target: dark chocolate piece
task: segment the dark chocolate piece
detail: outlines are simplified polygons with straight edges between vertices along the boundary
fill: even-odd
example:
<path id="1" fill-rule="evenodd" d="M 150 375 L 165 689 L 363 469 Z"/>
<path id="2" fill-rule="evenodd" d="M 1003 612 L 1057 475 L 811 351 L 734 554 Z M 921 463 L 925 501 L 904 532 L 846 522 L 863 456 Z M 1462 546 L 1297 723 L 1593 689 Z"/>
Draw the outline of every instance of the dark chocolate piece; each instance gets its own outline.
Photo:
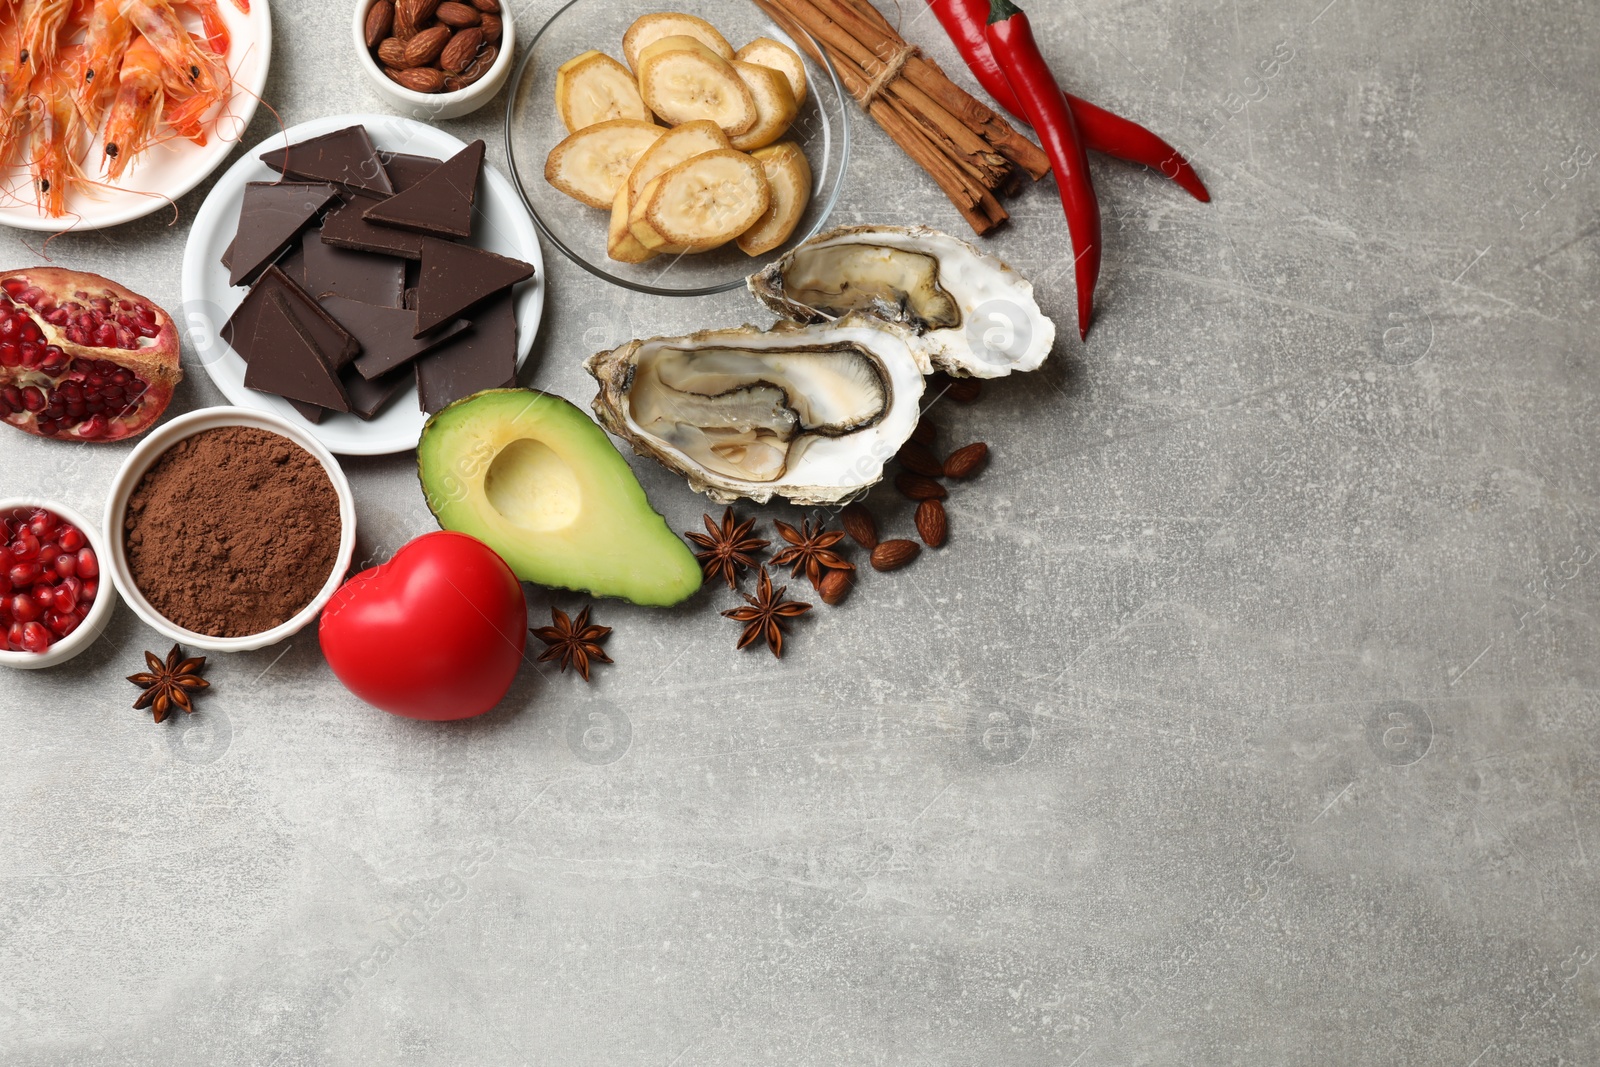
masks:
<path id="1" fill-rule="evenodd" d="M 337 296 L 324 296 L 320 301 L 324 309 L 330 314 L 358 340 L 363 351 L 353 365 L 363 378 L 376 379 L 430 351 L 470 326 L 465 320 L 455 320 L 420 338 L 412 338 L 415 313 L 400 308 L 379 306 Z"/>
<path id="2" fill-rule="evenodd" d="M 351 412 L 360 418 L 369 421 L 377 416 L 400 391 L 412 385 L 416 376 L 409 366 L 403 366 L 374 380 L 364 379 L 352 365 L 341 373 L 341 381 L 350 399 Z"/>
<path id="3" fill-rule="evenodd" d="M 369 203 L 357 198 L 329 212 L 325 218 L 320 232 L 323 242 L 339 247 L 414 260 L 420 259 L 426 237 L 369 222 L 362 216 Z"/>
<path id="4" fill-rule="evenodd" d="M 479 249 L 432 238 L 424 238 L 421 275 L 418 286 L 416 336 L 421 336 L 446 321 L 462 314 L 478 302 L 532 276 L 535 268 L 530 264 Z"/>
<path id="5" fill-rule="evenodd" d="M 276 266 L 297 285 L 304 288 L 306 279 L 304 240 L 303 236 L 302 242 L 295 245 L 277 261 Z M 309 232 L 305 237 L 310 237 Z"/>
<path id="6" fill-rule="evenodd" d="M 501 387 L 516 375 L 517 331 L 514 290 L 507 288 L 481 305 L 474 315 L 473 327 L 415 362 L 420 404 L 423 410 L 431 414 L 460 399 L 482 390 Z"/>
<path id="7" fill-rule="evenodd" d="M 223 340 L 235 349 L 248 364 L 252 359 L 257 324 L 268 298 L 275 293 L 284 297 L 296 319 L 335 368 L 342 368 L 354 360 L 361 348 L 355 338 L 330 316 L 278 267 L 269 266 L 248 293 L 220 332 Z"/>
<path id="8" fill-rule="evenodd" d="M 333 294 L 370 304 L 400 308 L 403 300 L 405 273 L 405 260 L 342 248 L 325 243 L 318 232 L 307 232 L 302 243 L 304 259 L 304 289 L 316 299 Z"/>
<path id="9" fill-rule="evenodd" d="M 281 255 L 316 217 L 319 212 L 337 197 L 337 190 L 332 184 L 293 182 L 273 183 L 253 182 L 246 184 L 237 233 L 225 256 L 225 261 L 230 269 L 230 285 L 243 285 Z"/>
<path id="10" fill-rule="evenodd" d="M 313 424 L 320 424 L 328 411 L 319 405 L 311 404 L 289 398 L 284 398 L 304 419 Z"/>
<path id="11" fill-rule="evenodd" d="M 310 181 L 334 182 L 351 190 L 389 197 L 395 190 L 365 127 L 356 125 L 335 132 L 262 153 L 260 159 L 287 177 Z"/>
<path id="12" fill-rule="evenodd" d="M 464 238 L 471 237 L 475 199 L 484 156 L 485 144 L 481 139 L 472 143 L 411 188 L 368 207 L 364 215 L 367 220 L 388 226 L 444 238 Z"/>
<path id="13" fill-rule="evenodd" d="M 335 369 L 306 330 L 301 325 L 283 292 L 275 290 L 268 294 L 257 320 L 252 344 L 253 356 L 249 363 L 244 385 L 250 388 L 338 411 L 350 411 L 350 402 Z"/>
<path id="14" fill-rule="evenodd" d="M 382 152 L 380 156 L 396 193 L 401 193 L 412 187 L 439 167 L 443 161 L 434 157 L 400 153 L 392 153 Z"/>

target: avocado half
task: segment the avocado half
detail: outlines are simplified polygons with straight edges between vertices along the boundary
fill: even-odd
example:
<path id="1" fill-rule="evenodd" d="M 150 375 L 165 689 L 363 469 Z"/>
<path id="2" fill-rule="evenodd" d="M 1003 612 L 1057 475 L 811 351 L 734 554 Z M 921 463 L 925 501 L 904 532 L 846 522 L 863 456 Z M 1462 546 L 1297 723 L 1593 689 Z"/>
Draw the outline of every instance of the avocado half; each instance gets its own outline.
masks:
<path id="1" fill-rule="evenodd" d="M 702 586 L 702 569 L 694 556 L 651 505 L 623 456 L 590 417 L 565 399 L 528 388 L 483 391 L 449 405 L 428 420 L 418 447 L 418 470 L 428 505 L 442 527 L 477 538 L 496 551 L 522 580 L 655 606 L 676 605 Z"/>

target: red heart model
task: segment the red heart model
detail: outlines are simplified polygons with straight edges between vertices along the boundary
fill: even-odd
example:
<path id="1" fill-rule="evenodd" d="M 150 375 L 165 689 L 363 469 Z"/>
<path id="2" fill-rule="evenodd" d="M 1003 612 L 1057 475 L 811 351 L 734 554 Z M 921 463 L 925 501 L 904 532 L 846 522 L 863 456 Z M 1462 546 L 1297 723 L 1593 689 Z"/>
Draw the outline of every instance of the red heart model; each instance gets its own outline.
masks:
<path id="1" fill-rule="evenodd" d="M 390 713 L 415 719 L 446 721 L 481 715 L 499 703 L 511 685 L 522 661 L 527 631 L 526 605 L 522 586 L 507 564 L 482 542 L 457 532 L 435 532 L 418 537 L 401 548 L 389 562 L 356 575 L 340 588 L 322 613 L 319 635 L 323 653 L 339 680 L 359 698 Z"/>

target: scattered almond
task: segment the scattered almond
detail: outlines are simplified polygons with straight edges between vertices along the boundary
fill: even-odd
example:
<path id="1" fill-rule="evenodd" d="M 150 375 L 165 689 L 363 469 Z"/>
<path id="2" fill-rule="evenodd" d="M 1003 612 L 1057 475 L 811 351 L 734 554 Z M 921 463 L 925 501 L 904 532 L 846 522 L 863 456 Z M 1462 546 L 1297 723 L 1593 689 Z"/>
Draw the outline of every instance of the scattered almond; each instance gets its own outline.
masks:
<path id="1" fill-rule="evenodd" d="M 445 71 L 457 75 L 473 63 L 484 46 L 484 34 L 481 28 L 475 26 L 459 30 L 453 35 L 439 57 L 439 66 Z"/>
<path id="2" fill-rule="evenodd" d="M 901 494 L 912 500 L 943 499 L 949 495 L 943 486 L 928 477 L 908 472 L 902 472 L 895 477 L 894 485 Z"/>
<path id="3" fill-rule="evenodd" d="M 925 415 L 919 422 L 911 436 L 911 440 L 926 447 L 932 447 L 937 439 L 937 428 Z"/>
<path id="4" fill-rule="evenodd" d="M 870 552 L 879 545 L 879 537 L 876 522 L 870 511 L 861 502 L 854 502 L 845 506 L 840 513 L 841 524 L 850 537 L 861 547 Z"/>
<path id="5" fill-rule="evenodd" d="M 448 0 L 439 5 L 435 15 L 439 22 L 451 27 L 460 29 L 479 25 L 483 14 L 469 4 L 458 2 L 458 0 Z"/>
<path id="6" fill-rule="evenodd" d="M 380 42 L 377 48 L 377 54 L 379 61 L 391 68 L 403 68 L 409 65 L 406 61 L 406 44 L 397 37 L 389 37 Z"/>
<path id="7" fill-rule="evenodd" d="M 964 479 L 974 474 L 986 459 L 988 448 L 985 443 L 977 442 L 965 446 L 950 454 L 943 463 L 943 476 L 954 479 Z"/>
<path id="8" fill-rule="evenodd" d="M 405 44 L 405 53 L 406 65 L 414 67 L 433 64 L 439 57 L 451 38 L 452 32 L 448 26 L 434 26 L 425 30 L 421 30 Z"/>
<path id="9" fill-rule="evenodd" d="M 484 14 L 481 19 L 481 25 L 486 41 L 497 44 L 501 39 L 503 31 L 503 24 L 500 15 Z"/>
<path id="10" fill-rule="evenodd" d="M 971 378 L 952 378 L 946 394 L 952 400 L 958 403 L 969 404 L 978 400 L 982 392 L 982 384 L 979 379 Z"/>
<path id="11" fill-rule="evenodd" d="M 392 0 L 376 0 L 368 10 L 365 25 L 365 39 L 367 47 L 371 49 L 378 47 L 381 42 L 392 35 L 395 16 L 395 6 Z"/>
<path id="12" fill-rule="evenodd" d="M 947 515 L 943 505 L 938 499 L 927 499 L 919 503 L 915 515 L 915 522 L 919 535 L 927 546 L 936 548 L 943 545 L 947 536 Z"/>
<path id="13" fill-rule="evenodd" d="M 870 561 L 873 567 L 880 571 L 891 571 L 896 570 L 912 562 L 920 553 L 921 547 L 913 541 L 902 539 L 884 541 L 871 552 Z"/>
<path id="14" fill-rule="evenodd" d="M 846 598 L 853 585 L 853 571 L 831 570 L 825 573 L 818 588 L 821 599 L 830 606 L 838 605 Z"/>
<path id="15" fill-rule="evenodd" d="M 933 478 L 943 477 L 944 472 L 943 465 L 928 447 L 913 441 L 908 441 L 898 453 L 897 459 L 902 467 L 914 473 Z"/>
<path id="16" fill-rule="evenodd" d="M 421 93 L 436 93 L 443 89 L 446 77 L 443 71 L 432 67 L 413 67 L 405 69 L 386 68 L 385 73 L 398 84 L 413 91 Z"/>
<path id="17" fill-rule="evenodd" d="M 501 11 L 501 5 L 498 0 L 471 0 L 472 4 L 480 11 L 487 13 L 499 14 Z"/>

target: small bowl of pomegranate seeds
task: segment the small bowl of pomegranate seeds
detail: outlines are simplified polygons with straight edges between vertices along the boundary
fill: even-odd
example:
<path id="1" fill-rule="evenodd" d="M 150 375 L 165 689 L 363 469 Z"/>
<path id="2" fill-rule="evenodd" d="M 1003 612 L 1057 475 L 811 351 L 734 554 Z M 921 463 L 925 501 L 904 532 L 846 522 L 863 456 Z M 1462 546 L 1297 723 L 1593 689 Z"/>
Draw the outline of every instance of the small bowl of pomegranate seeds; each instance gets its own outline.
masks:
<path id="1" fill-rule="evenodd" d="M 100 569 L 106 546 L 97 528 L 74 510 L 50 501 L 19 499 L 0 500 L 0 666 L 29 669 L 49 667 L 67 661 L 92 644 L 108 623 L 116 597 L 110 580 L 103 583 Z"/>

